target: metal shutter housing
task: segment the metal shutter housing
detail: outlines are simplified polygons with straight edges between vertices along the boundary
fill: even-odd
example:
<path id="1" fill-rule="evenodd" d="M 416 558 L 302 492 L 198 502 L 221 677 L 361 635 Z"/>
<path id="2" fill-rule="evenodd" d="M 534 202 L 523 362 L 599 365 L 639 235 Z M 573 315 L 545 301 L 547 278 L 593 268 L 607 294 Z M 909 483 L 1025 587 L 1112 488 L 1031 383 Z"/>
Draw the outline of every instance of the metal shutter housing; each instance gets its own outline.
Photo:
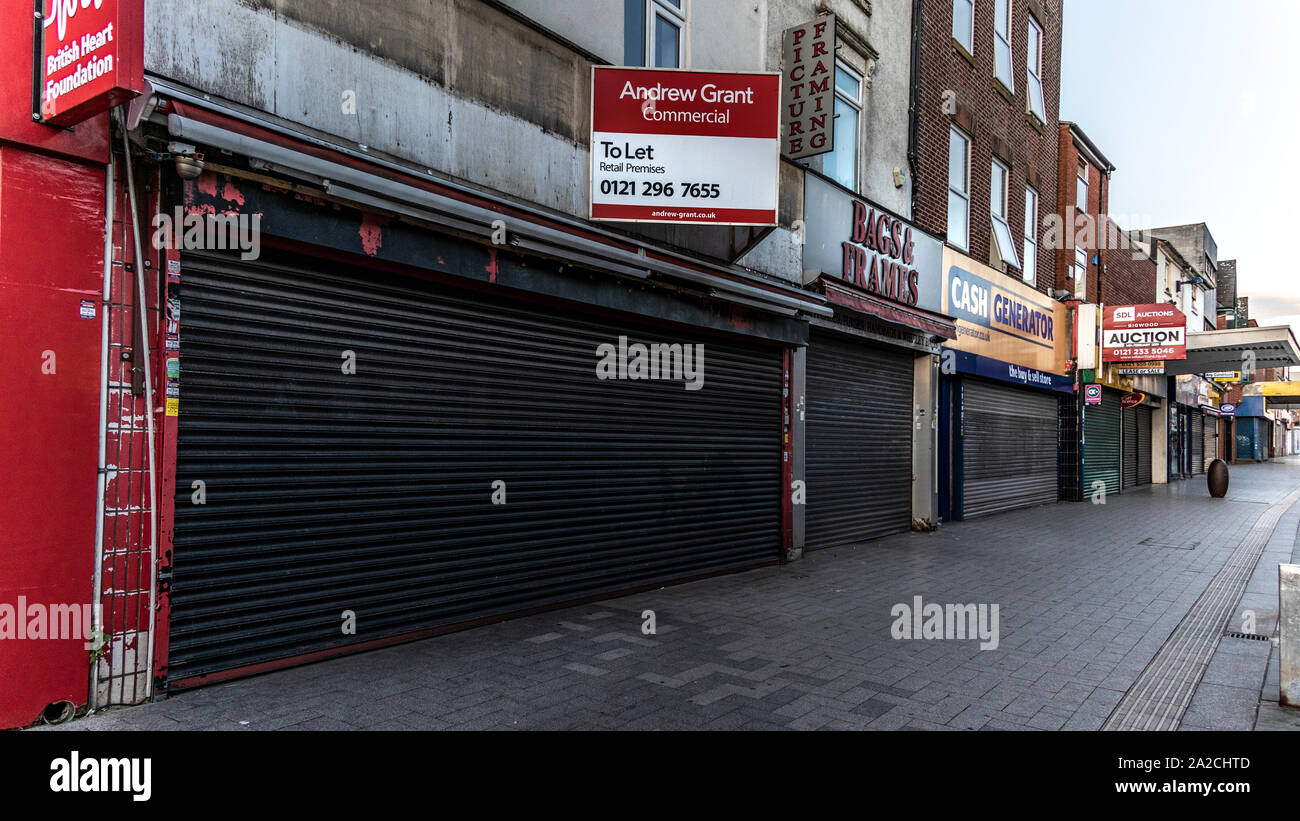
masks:
<path id="1" fill-rule="evenodd" d="M 1102 405 L 1085 405 L 1084 488 L 1084 498 L 1091 498 L 1094 491 L 1094 482 L 1103 481 L 1107 494 L 1120 492 L 1120 426 L 1121 412 L 1118 392 L 1104 390 Z"/>
<path id="2" fill-rule="evenodd" d="M 175 546 L 171 579 L 169 682 L 411 633 L 503 617 L 520 611 L 777 561 L 781 544 L 781 351 L 762 347 L 484 297 L 394 275 L 326 268 L 311 271 L 191 256 L 184 261 Z M 681 381 L 597 380 L 597 347 L 622 335 L 641 342 L 704 343 L 704 387 L 688 392 Z M 191 504 L 192 482 L 205 482 L 206 505 Z M 341 613 L 355 613 L 356 635 L 341 634 Z M 492 504 L 493 482 L 505 482 L 506 504 Z M 355 352 L 355 374 L 342 373 L 344 351 Z"/>
<path id="3" fill-rule="evenodd" d="M 961 425 L 963 466 L 962 517 L 969 518 L 1035 505 L 1055 502 L 1058 498 L 1058 399 L 1051 394 L 971 380 L 963 380 Z"/>
<path id="4" fill-rule="evenodd" d="M 811 336 L 807 353 L 805 438 L 806 520 L 806 549 L 817 549 L 909 530 L 911 525 L 911 418 L 914 354 L 816 332 Z"/>

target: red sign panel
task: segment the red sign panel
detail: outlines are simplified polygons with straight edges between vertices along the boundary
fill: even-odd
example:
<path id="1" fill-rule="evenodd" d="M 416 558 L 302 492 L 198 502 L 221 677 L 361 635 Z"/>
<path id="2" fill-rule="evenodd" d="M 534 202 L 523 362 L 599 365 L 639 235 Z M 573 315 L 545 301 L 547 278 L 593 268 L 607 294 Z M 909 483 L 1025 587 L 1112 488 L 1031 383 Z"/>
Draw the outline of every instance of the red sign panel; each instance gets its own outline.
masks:
<path id="1" fill-rule="evenodd" d="M 646 222 L 775 225 L 779 160 L 779 75 L 774 73 L 725 73 L 595 66 L 592 80 L 591 219 Z"/>
<path id="2" fill-rule="evenodd" d="M 1139 392 L 1125 394 L 1121 397 L 1120 404 L 1122 408 L 1131 408 L 1140 405 L 1145 399 L 1146 394 Z"/>
<path id="3" fill-rule="evenodd" d="M 1186 316 L 1170 304 L 1146 304 L 1140 305 L 1106 307 L 1103 315 L 1102 344 L 1104 362 L 1136 362 L 1152 360 L 1174 360 L 1186 358 Z"/>
<path id="4" fill-rule="evenodd" d="M 60 126 L 75 124 L 140 94 L 143 89 L 143 0 L 44 0 L 44 15 L 37 20 L 35 49 L 39 65 L 35 66 L 34 111 L 42 122 Z"/>

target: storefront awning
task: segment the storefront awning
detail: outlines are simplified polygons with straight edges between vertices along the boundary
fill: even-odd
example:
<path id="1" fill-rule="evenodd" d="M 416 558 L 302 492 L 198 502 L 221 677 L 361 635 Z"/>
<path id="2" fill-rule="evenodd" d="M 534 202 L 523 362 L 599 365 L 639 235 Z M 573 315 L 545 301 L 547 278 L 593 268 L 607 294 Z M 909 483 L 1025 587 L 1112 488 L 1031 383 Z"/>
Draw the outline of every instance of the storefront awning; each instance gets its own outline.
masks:
<path id="1" fill-rule="evenodd" d="M 895 303 L 839 285 L 835 281 L 823 276 L 819 278 L 827 299 L 830 303 L 873 316 L 945 339 L 956 339 L 956 329 L 954 321 L 942 315 Z"/>
<path id="2" fill-rule="evenodd" d="M 1250 384 L 1246 385 L 1243 390 L 1244 397 L 1265 397 L 1267 408 L 1271 410 L 1279 410 L 1300 409 L 1300 382 L 1290 381 L 1291 382 L 1276 381 Z"/>
<path id="3" fill-rule="evenodd" d="M 1166 360 L 1166 375 L 1199 374 L 1208 372 L 1242 370 L 1245 362 L 1255 371 L 1272 368 L 1300 365 L 1300 349 L 1289 326 L 1272 326 L 1230 329 L 1187 334 L 1187 358 L 1183 360 Z M 1253 364 L 1249 358 L 1253 353 Z"/>
<path id="4" fill-rule="evenodd" d="M 610 232 L 589 222 L 456 186 L 452 181 L 422 177 L 414 170 L 377 156 L 357 157 L 358 151 L 303 133 L 283 133 L 283 126 L 197 96 L 160 78 L 149 78 L 156 91 L 170 100 L 170 113 L 162 119 L 172 137 L 252 158 L 291 176 L 314 182 L 329 196 L 361 208 L 388 211 L 485 238 L 492 235 L 496 221 L 510 216 L 509 245 L 524 251 L 571 260 L 594 269 L 637 279 L 667 279 L 699 288 L 711 296 L 782 316 L 830 316 L 833 312 L 820 297 L 789 284 L 773 281 L 735 267 L 714 264 Z"/>

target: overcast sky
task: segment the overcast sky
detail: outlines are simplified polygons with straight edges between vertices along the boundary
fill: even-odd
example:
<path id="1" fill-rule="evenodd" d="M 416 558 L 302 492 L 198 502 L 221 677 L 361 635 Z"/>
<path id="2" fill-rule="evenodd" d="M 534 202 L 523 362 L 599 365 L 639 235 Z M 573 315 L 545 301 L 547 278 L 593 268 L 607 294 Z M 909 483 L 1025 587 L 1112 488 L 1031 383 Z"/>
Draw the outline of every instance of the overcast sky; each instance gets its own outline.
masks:
<path id="1" fill-rule="evenodd" d="M 1287 0 L 1065 0 L 1060 119 L 1076 121 L 1116 167 L 1111 183 L 1110 212 L 1126 228 L 1206 222 L 1218 246 L 1218 259 L 1238 259 L 1238 296 L 1249 296 L 1251 314 L 1261 325 L 1289 324 L 1300 333 L 1300 307 L 1291 242 L 1300 240 L 1300 57 L 1300 1 Z"/>

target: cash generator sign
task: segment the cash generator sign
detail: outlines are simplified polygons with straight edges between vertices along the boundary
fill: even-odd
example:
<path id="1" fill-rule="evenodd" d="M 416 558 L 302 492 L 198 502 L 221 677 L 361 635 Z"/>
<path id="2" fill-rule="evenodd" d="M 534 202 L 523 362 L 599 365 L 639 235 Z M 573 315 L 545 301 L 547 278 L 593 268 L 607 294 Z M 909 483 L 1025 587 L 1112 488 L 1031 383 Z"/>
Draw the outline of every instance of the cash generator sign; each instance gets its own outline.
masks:
<path id="1" fill-rule="evenodd" d="M 1145 305 L 1113 306 L 1106 307 L 1103 314 L 1102 333 L 1102 362 L 1135 362 L 1153 360 L 1171 360 L 1186 359 L 1186 316 L 1171 304 L 1146 304 Z"/>
<path id="2" fill-rule="evenodd" d="M 779 167 L 780 75 L 776 73 L 731 73 L 594 66 L 592 77 L 592 112 L 590 217 L 594 220 L 775 226 L 777 219 L 777 192 Z"/>

